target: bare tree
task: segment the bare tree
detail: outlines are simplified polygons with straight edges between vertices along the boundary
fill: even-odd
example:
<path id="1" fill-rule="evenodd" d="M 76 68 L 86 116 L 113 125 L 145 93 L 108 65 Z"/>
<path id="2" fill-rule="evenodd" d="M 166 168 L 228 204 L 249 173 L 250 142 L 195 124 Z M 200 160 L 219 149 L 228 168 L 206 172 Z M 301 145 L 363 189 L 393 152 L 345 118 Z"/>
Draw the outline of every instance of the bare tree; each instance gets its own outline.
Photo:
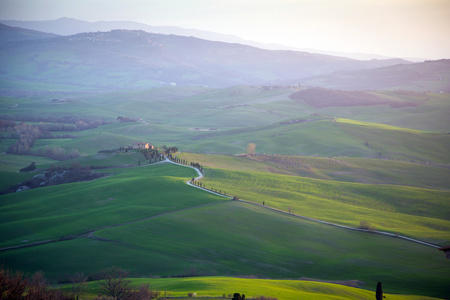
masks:
<path id="1" fill-rule="evenodd" d="M 31 278 L 25 278 L 22 273 L 18 272 L 14 274 L 2 266 L 0 269 L 0 299 L 5 300 L 33 300 L 37 299 L 44 300 L 63 300 L 74 299 L 66 294 L 61 290 L 57 289 L 49 289 L 47 280 L 46 279 L 41 271 L 36 272 Z"/>
<path id="2" fill-rule="evenodd" d="M 247 147 L 247 151 L 248 155 L 252 156 L 256 154 L 255 153 L 256 145 L 253 143 L 249 143 Z"/>
<path id="3" fill-rule="evenodd" d="M 74 276 L 73 275 L 71 279 L 72 285 L 72 293 L 75 300 L 78 300 L 83 292 L 86 290 L 87 286 L 87 277 L 85 277 L 83 273 L 75 273 Z"/>
<path id="4" fill-rule="evenodd" d="M 105 293 L 113 297 L 118 300 L 126 299 L 127 295 L 129 291 L 129 286 L 130 280 L 127 279 L 128 272 L 118 267 L 113 267 L 106 270 L 101 274 L 102 280 L 98 281 L 98 285 L 100 286 L 100 291 Z"/>
<path id="5" fill-rule="evenodd" d="M 48 290 L 47 292 L 48 283 L 47 279 L 45 277 L 43 272 L 39 271 L 32 276 L 30 282 L 29 280 L 29 284 L 27 292 L 27 298 L 30 299 L 48 299 L 50 296 Z"/>
<path id="6" fill-rule="evenodd" d="M 23 274 L 19 272 L 13 273 L 6 269 L 2 266 L 0 270 L 0 299 L 22 299 L 24 293 L 27 286 L 26 278 L 23 278 Z"/>

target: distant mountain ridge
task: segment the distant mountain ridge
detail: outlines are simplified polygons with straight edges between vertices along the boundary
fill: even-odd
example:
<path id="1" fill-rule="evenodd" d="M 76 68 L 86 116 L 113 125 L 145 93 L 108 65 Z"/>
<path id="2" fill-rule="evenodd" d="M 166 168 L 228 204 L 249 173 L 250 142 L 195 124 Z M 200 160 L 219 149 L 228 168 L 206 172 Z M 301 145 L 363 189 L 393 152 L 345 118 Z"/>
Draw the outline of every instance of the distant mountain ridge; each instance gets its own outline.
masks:
<path id="1" fill-rule="evenodd" d="M 0 44 L 18 41 L 30 40 L 34 40 L 46 38 L 50 38 L 59 36 L 55 34 L 20 28 L 8 26 L 0 23 Z"/>
<path id="2" fill-rule="evenodd" d="M 334 72 L 375 68 L 398 62 L 396 61 L 359 61 L 346 58 L 300 52 L 279 50 L 275 51 L 261 49 L 245 45 L 209 41 L 191 37 L 149 33 L 144 31 L 128 30 L 115 30 L 106 32 L 94 32 L 29 41 L 25 40 L 13 44 L 5 44 L 0 47 L 0 62 L 4 67 L 0 78 L 27 80 L 31 81 L 80 85 L 94 87 L 135 88 L 149 88 L 157 86 L 173 84 L 188 85 L 206 85 L 216 87 L 221 87 L 242 84 L 269 84 L 274 81 L 317 76 Z"/>
<path id="3" fill-rule="evenodd" d="M 359 60 L 373 60 L 371 59 L 381 60 L 392 59 L 385 56 L 373 54 L 351 53 L 292 47 L 276 44 L 270 44 L 257 42 L 244 39 L 234 35 L 217 33 L 208 31 L 192 29 L 187 29 L 174 26 L 152 26 L 138 22 L 128 21 L 105 21 L 89 22 L 76 19 L 63 17 L 55 20 L 35 21 L 0 20 L 1 23 L 11 26 L 35 30 L 60 35 L 72 35 L 80 33 L 103 31 L 109 31 L 118 29 L 133 30 L 142 30 L 150 33 L 171 34 L 185 36 L 191 36 L 207 40 L 243 44 L 269 50 L 288 50 L 344 57 Z M 397 63 L 406 63 L 405 60 L 398 59 Z M 412 61 L 422 61 L 419 57 Z"/>
<path id="4" fill-rule="evenodd" d="M 441 60 L 428 61 L 412 64 L 401 64 L 379 68 L 364 70 L 344 71 L 336 72 L 332 74 L 322 75 L 307 79 L 304 82 L 309 85 L 348 90 L 366 90 L 389 89 L 401 89 L 417 91 L 429 91 L 450 93 L 450 59 L 443 59 Z"/>

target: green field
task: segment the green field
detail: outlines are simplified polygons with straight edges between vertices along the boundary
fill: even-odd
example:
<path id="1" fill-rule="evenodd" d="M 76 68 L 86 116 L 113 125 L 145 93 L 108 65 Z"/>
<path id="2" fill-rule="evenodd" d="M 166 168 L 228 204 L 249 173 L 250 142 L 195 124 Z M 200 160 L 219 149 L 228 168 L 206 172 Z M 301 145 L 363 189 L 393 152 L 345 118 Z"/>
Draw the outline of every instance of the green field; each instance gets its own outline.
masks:
<path id="1" fill-rule="evenodd" d="M 19 170 L 28 166 L 35 161 L 37 169 L 45 165 L 51 164 L 55 162 L 54 160 L 48 158 L 32 156 L 21 156 L 2 153 L 0 156 L 0 190 L 5 189 L 12 185 L 14 185 L 27 180 L 37 174 L 32 172 L 24 173 L 19 173 Z"/>
<path id="2" fill-rule="evenodd" d="M 448 169 L 403 162 L 349 158 L 339 158 L 335 159 L 302 157 L 281 157 L 277 163 L 273 161 L 264 162 L 264 158 L 256 157 L 252 159 L 241 157 L 181 153 L 178 157 L 191 161 L 197 161 L 206 167 L 206 178 L 202 180 L 207 187 L 226 191 L 243 199 L 260 204 L 264 201 L 266 205 L 285 211 L 289 210 L 300 215 L 357 228 L 362 220 L 371 223 L 376 229 L 423 239 L 442 245 L 450 242 L 450 233 L 449 176 Z M 291 166 L 292 161 L 298 165 Z"/>
<path id="3" fill-rule="evenodd" d="M 161 88 L 144 91 L 123 91 L 111 93 L 74 94 L 69 91 L 63 96 L 72 102 L 55 103 L 50 100 L 54 98 L 44 95 L 27 98 L 2 98 L 0 109 L 7 111 L 8 118 L 37 116 L 42 118 L 68 116 L 101 120 L 113 123 L 94 129 L 72 133 L 81 137 L 70 140 L 39 140 L 33 148 L 61 147 L 67 150 L 75 149 L 88 155 L 94 154 L 98 151 L 129 144 L 137 140 L 147 140 L 156 145 L 176 145 L 186 151 L 235 154 L 246 152 L 246 145 L 251 142 L 256 143 L 256 153 L 284 154 L 327 157 L 332 156 L 375 158 L 387 158 L 406 161 L 430 162 L 448 164 L 450 160 L 447 150 L 450 146 L 448 112 L 448 94 L 427 94 L 427 101 L 415 100 L 408 96 L 393 92 L 379 92 L 378 94 L 395 102 L 420 101 L 418 107 L 393 108 L 387 105 L 325 108 L 317 109 L 288 98 L 292 90 L 287 88 L 267 90 L 258 87 L 238 86 L 217 90 L 201 87 Z M 129 116 L 143 121 L 131 123 L 116 123 L 117 116 Z M 303 120 L 299 123 L 285 124 L 291 120 Z M 13 110 L 7 108 L 17 104 Z"/>
<path id="4" fill-rule="evenodd" d="M 361 221 L 369 222 L 375 229 L 408 236 L 444 246 L 450 244 L 450 142 L 448 112 L 448 94 L 405 95 L 399 92 L 373 92 L 396 103 L 413 102 L 419 106 L 393 108 L 388 105 L 314 108 L 303 102 L 290 99 L 291 88 L 267 90 L 259 87 L 240 86 L 217 90 L 203 87 L 162 88 L 144 91 L 122 91 L 109 93 L 77 91 L 59 84 L 48 94 L 43 93 L 21 98 L 1 97 L 0 108 L 7 118 L 19 121 L 33 116 L 52 117 L 68 116 L 95 120 L 100 119 L 109 124 L 86 130 L 68 132 L 77 137 L 60 139 L 37 139 L 30 151 L 59 147 L 67 151 L 74 149 L 83 155 L 79 158 L 60 162 L 44 157 L 4 154 L 15 141 L 9 138 L 14 130 L 3 133 L 0 142 L 0 187 L 4 189 L 29 179 L 53 165 L 69 167 L 74 163 L 99 168 L 109 176 L 92 181 L 57 185 L 0 196 L 0 248 L 19 246 L 50 240 L 45 244 L 0 251 L 0 260 L 9 268 L 31 273 L 42 269 L 52 282 L 63 282 L 76 272 L 83 272 L 92 277 L 106 267 L 119 266 L 129 271 L 136 285 L 150 277 L 175 276 L 209 276 L 203 277 L 149 279 L 156 289 L 170 290 L 173 296 L 184 297 L 189 292 L 197 292 L 199 296 L 217 297 L 236 292 L 244 293 L 248 296 L 264 295 L 287 299 L 372 299 L 377 281 L 382 281 L 389 299 L 423 299 L 392 294 L 448 297 L 449 260 L 437 249 L 395 238 L 343 229 L 298 218 L 294 214 L 358 228 Z M 182 152 L 176 156 L 205 166 L 205 178 L 200 180 L 206 186 L 254 203 L 237 202 L 186 185 L 185 181 L 197 176 L 195 170 L 166 163 L 151 165 L 137 152 L 98 152 L 130 145 L 138 141 L 146 141 L 157 146 L 177 146 Z M 300 278 L 337 282 L 356 280 L 360 282 L 358 289 L 320 282 L 299 281 Z M 248 143 L 255 143 L 257 156 L 232 156 L 247 152 Z M 35 161 L 39 170 L 23 173 L 17 171 Z M 138 122 L 117 122 L 118 115 L 136 118 Z M 50 100 L 59 97 L 69 98 L 71 102 L 55 103 Z M 251 280 L 216 276 L 236 276 L 258 278 Z M 90 295 L 95 296 L 95 282 L 88 287 Z M 267 209 L 291 210 L 291 215 Z M 36 89 L 46 89 L 46 84 L 37 84 Z"/>
<path id="5" fill-rule="evenodd" d="M 375 292 L 336 284 L 328 283 L 314 282 L 303 280 L 278 280 L 250 279 L 223 277 L 197 277 L 193 278 L 173 278 L 131 279 L 131 286 L 149 283 L 151 289 L 160 291 L 170 293 L 170 297 L 177 297 L 177 299 L 193 299 L 188 297 L 182 298 L 189 293 L 197 293 L 197 298 L 209 300 L 218 299 L 230 299 L 228 295 L 236 293 L 245 294 L 247 299 L 259 296 L 268 296 L 275 297 L 280 300 L 293 300 L 304 299 L 308 300 L 323 299 L 356 299 L 367 300 L 375 298 Z M 404 299 L 417 300 L 430 300 L 435 298 L 419 296 L 398 295 L 386 293 L 385 294 L 388 299 L 402 300 Z M 98 295 L 98 286 L 95 281 L 89 284 L 86 296 L 91 297 Z M 222 298 L 224 294 L 228 297 Z"/>
<path id="6" fill-rule="evenodd" d="M 265 278 L 294 278 L 307 277 L 322 280 L 358 280 L 365 283 L 364 288 L 374 289 L 378 280 L 385 284 L 386 292 L 438 296 L 445 295 L 448 272 L 448 261 L 435 249 L 392 238 L 350 231 L 298 219 L 247 204 L 226 201 L 219 204 L 177 212 L 129 225 L 102 230 L 95 234 L 106 241 L 85 238 L 2 252 L 0 257 L 15 267 L 25 271 L 42 270 L 52 278 L 63 278 L 78 271 L 90 274 L 114 264 L 130 271 L 132 276 L 141 277 L 156 276 L 233 275 L 249 275 Z"/>
<path id="7" fill-rule="evenodd" d="M 151 165 L 139 168 L 126 169 L 110 169 L 106 171 L 117 175 L 88 182 L 82 182 L 66 184 L 30 190 L 18 193 L 4 195 L 0 197 L 1 210 L 0 215 L 1 222 L 0 227 L 1 236 L 0 247 L 13 246 L 84 233 L 92 229 L 107 226 L 143 219 L 163 213 L 221 200 L 221 198 L 196 190 L 192 190 L 182 181 L 197 174 L 193 169 L 165 165 Z M 184 195 L 188 190 L 193 195 L 184 201 Z"/>
<path id="8" fill-rule="evenodd" d="M 226 191 L 243 199 L 260 204 L 264 201 L 266 205 L 285 211 L 291 208 L 294 213 L 321 220 L 357 228 L 361 221 L 366 221 L 374 225 L 377 229 L 406 235 L 430 241 L 439 244 L 444 244 L 450 241 L 450 225 L 449 218 L 450 208 L 448 200 L 450 196 L 448 191 L 433 190 L 401 186 L 385 185 L 374 185 L 328 181 L 283 175 L 241 171 L 235 171 L 209 168 L 206 172 L 206 177 L 203 181 L 207 187 Z"/>
<path id="9" fill-rule="evenodd" d="M 244 171 L 253 171 L 329 180 L 359 183 L 401 185 L 446 190 L 450 189 L 450 175 L 449 168 L 400 161 L 360 158 L 338 157 L 327 158 L 319 157 L 267 155 L 260 155 L 253 157 L 244 156 L 240 157 L 228 155 L 210 155 L 190 153 L 179 153 L 177 156 L 188 161 L 195 161 L 207 167 Z"/>
<path id="10" fill-rule="evenodd" d="M 129 270 L 133 276 L 141 277 L 154 276 L 188 276 L 199 275 L 256 276 L 262 278 L 297 278 L 306 277 L 324 280 L 345 280 L 356 279 L 365 283 L 364 288 L 372 289 L 378 281 L 383 281 L 392 293 L 445 296 L 445 281 L 448 271 L 442 254 L 432 248 L 392 238 L 345 230 L 296 218 L 249 204 L 230 201 L 187 186 L 182 182 L 196 173 L 191 169 L 165 163 L 137 168 L 107 169 L 117 175 L 85 183 L 68 184 L 1 196 L 2 213 L 1 217 L 2 247 L 17 245 L 78 234 L 97 228 L 119 224 L 124 225 L 99 230 L 94 233 L 99 239 L 87 236 L 31 247 L 0 252 L 0 258 L 8 267 L 29 272 L 42 270 L 53 280 L 62 280 L 77 272 L 93 274 L 114 264 Z M 222 171 L 215 169 L 207 169 L 207 178 L 215 178 L 212 173 Z M 123 224 L 135 220 L 143 220 L 137 223 Z M 250 173 L 259 178 L 264 178 L 258 173 Z M 240 173 L 236 172 L 232 177 L 239 178 Z M 275 203 L 278 199 L 272 198 L 271 202 Z M 198 205 L 215 204 L 202 207 Z"/>

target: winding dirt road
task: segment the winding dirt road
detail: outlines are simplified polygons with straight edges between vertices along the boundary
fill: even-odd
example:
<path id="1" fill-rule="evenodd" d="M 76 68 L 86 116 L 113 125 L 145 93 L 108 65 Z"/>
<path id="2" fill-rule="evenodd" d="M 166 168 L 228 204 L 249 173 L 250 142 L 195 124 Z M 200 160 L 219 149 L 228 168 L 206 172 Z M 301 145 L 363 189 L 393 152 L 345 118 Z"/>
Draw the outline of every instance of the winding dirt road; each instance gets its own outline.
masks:
<path id="1" fill-rule="evenodd" d="M 0 247 L 0 252 L 4 251 L 13 250 L 21 248 L 30 247 L 46 244 L 70 240 L 78 238 L 88 238 L 108 242 L 116 242 L 114 241 L 95 236 L 94 232 L 104 229 L 118 227 L 136 223 L 159 217 L 165 215 L 187 210 L 194 209 L 201 207 L 214 205 L 221 202 L 214 202 L 191 207 L 190 207 L 168 212 L 166 212 L 145 218 L 133 221 L 96 228 L 80 234 L 67 236 L 56 239 L 47 240 L 26 244 L 1 248 Z M 246 200 L 239 199 L 239 201 L 254 205 L 277 212 L 327 225 L 355 231 L 377 234 L 406 240 L 412 242 L 439 249 L 440 246 L 423 241 L 387 232 L 377 231 L 350 227 L 315 219 L 300 215 L 291 213 L 270 207 Z M 141 166 L 142 167 L 151 166 L 162 163 L 169 163 L 193 169 L 197 172 L 198 176 L 194 180 L 198 180 L 204 177 L 202 173 L 197 168 L 173 162 L 166 157 L 165 160 L 154 164 Z M 223 195 L 193 184 L 188 179 L 185 183 L 191 186 L 216 195 L 230 199 L 233 197 Z"/>
<path id="2" fill-rule="evenodd" d="M 403 239 L 412 242 L 435 248 L 438 249 L 442 247 L 434 244 L 400 235 L 387 232 L 357 228 L 328 222 L 317 219 L 315 219 L 300 215 L 291 213 L 274 208 L 263 205 L 243 199 L 239 199 L 239 201 L 254 205 L 275 211 L 292 216 L 316 222 L 323 224 L 350 230 L 368 233 L 375 234 L 383 235 L 385 236 Z M 199 176 L 195 180 L 200 179 L 204 177 L 202 173 L 197 169 L 191 166 L 188 166 L 176 163 L 166 158 L 166 161 L 170 162 L 170 163 L 186 167 L 192 168 L 196 170 Z M 211 193 L 225 197 L 231 198 L 231 197 L 223 195 L 195 185 L 191 184 L 190 181 L 186 181 L 186 184 L 206 191 Z"/>

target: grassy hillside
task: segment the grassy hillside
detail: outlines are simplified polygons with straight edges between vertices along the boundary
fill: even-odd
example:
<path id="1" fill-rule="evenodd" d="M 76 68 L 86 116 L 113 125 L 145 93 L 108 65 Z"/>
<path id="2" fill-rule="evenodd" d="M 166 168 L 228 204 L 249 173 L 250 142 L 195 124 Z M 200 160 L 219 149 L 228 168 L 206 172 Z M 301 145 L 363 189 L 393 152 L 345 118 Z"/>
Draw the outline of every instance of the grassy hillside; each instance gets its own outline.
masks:
<path id="1" fill-rule="evenodd" d="M 344 132 L 351 134 L 365 141 L 367 147 L 375 151 L 379 150 L 380 157 L 387 157 L 395 159 L 407 159 L 415 161 L 431 161 L 441 163 L 449 163 L 450 157 L 446 150 L 450 148 L 450 136 L 447 134 L 429 133 L 406 130 L 405 129 L 369 124 L 359 124 L 345 120 L 337 119 L 338 124 Z"/>
<path id="2" fill-rule="evenodd" d="M 384 282 L 386 292 L 435 296 L 446 295 L 445 278 L 449 276 L 445 258 L 435 249 L 397 239 L 346 230 L 304 220 L 249 204 L 227 200 L 185 185 L 183 181 L 194 176 L 195 172 L 191 169 L 167 164 L 161 164 L 146 167 L 108 169 L 114 176 L 89 182 L 61 185 L 0 196 L 1 246 L 5 247 L 82 233 L 95 228 L 100 228 L 93 235 L 36 246 L 0 252 L 0 258 L 8 267 L 26 272 L 43 271 L 53 280 L 64 280 L 76 272 L 94 274 L 114 264 L 130 271 L 133 277 L 153 276 L 232 275 L 256 276 L 262 278 L 316 278 L 322 280 L 358 280 L 365 283 L 364 288 L 373 289 L 378 281 Z M 398 229 L 405 225 L 415 235 L 426 234 L 432 240 L 448 240 L 449 222 L 437 219 L 448 214 L 448 208 L 442 200 L 446 192 L 432 191 L 434 200 L 425 200 L 431 193 L 418 189 L 384 186 L 382 191 L 371 186 L 327 182 L 296 177 L 260 173 L 207 168 L 207 186 L 219 179 L 224 185 L 231 183 L 242 199 L 246 189 L 250 195 L 268 196 L 267 205 L 283 208 L 290 204 L 296 213 L 311 212 L 332 215 L 331 221 L 347 221 L 363 215 L 378 227 L 378 221 Z M 381 196 L 393 197 L 395 201 L 382 201 Z M 285 194 L 300 195 L 299 199 L 286 197 Z M 249 167 L 260 162 L 247 161 Z M 329 293 L 340 295 L 341 291 L 333 290 Z M 420 206 L 413 203 L 415 199 L 420 199 Z M 136 220 L 143 220 L 137 223 L 123 224 Z M 423 212 L 428 217 L 416 217 Z M 397 199 L 400 189 L 403 196 Z M 278 290 L 275 295 L 284 296 Z M 107 226 L 121 224 L 115 228 Z"/>
<path id="3" fill-rule="evenodd" d="M 157 145 L 176 145 L 183 150 L 207 153 L 222 153 L 235 154 L 245 152 L 248 142 L 256 143 L 258 153 L 289 154 L 315 156 L 342 156 L 376 158 L 387 158 L 447 164 L 450 160 L 446 150 L 450 145 L 448 132 L 448 94 L 422 94 L 415 96 L 400 92 L 378 92 L 376 96 L 389 98 L 390 103 L 402 103 L 417 102 L 419 106 L 393 108 L 388 105 L 314 108 L 304 103 L 288 100 L 292 90 L 286 88 L 270 89 L 260 87 L 238 86 L 230 88 L 217 90 L 202 87 L 164 88 L 145 91 L 134 91 L 103 94 L 69 95 L 61 96 L 72 101 L 60 103 L 51 101 L 55 96 L 43 95 L 30 98 L 2 98 L 2 106 L 8 118 L 23 120 L 28 117 L 59 118 L 66 116 L 95 120 L 100 119 L 113 123 L 90 130 L 73 132 L 78 138 L 67 140 L 37 140 L 35 149 L 56 146 L 67 150 L 76 149 L 88 155 L 95 154 L 98 150 L 114 148 L 140 140 L 145 140 Z M 129 116 L 142 122 L 120 123 L 115 120 L 119 116 Z M 6 141 L 0 141 L 0 148 L 7 149 Z"/>
<path id="4" fill-rule="evenodd" d="M 35 161 L 37 169 L 45 165 L 54 163 L 55 161 L 51 159 L 42 157 L 30 156 L 14 155 L 2 153 L 0 156 L 0 190 L 4 190 L 10 186 L 29 179 L 38 173 L 33 172 L 19 173 L 19 170 L 28 166 Z"/>
<path id="5" fill-rule="evenodd" d="M 188 153 L 177 153 L 178 157 L 185 160 L 198 162 L 202 165 L 207 167 L 246 171 L 253 171 L 298 176 L 320 179 L 359 183 L 401 185 L 412 186 L 426 188 L 444 189 L 448 190 L 450 187 L 450 171 L 446 168 L 406 162 L 378 159 L 356 158 L 341 157 L 335 158 L 296 156 L 266 155 L 260 155 L 252 157 L 239 157 L 228 155 L 215 155 Z"/>
<path id="6" fill-rule="evenodd" d="M 450 241 L 449 231 L 450 227 L 449 219 L 450 207 L 448 201 L 450 195 L 448 191 L 443 191 L 391 185 L 373 185 L 320 180 L 266 173 L 241 171 L 232 171 L 223 169 L 207 168 L 206 176 L 203 180 L 207 187 L 223 190 L 240 198 L 261 204 L 265 202 L 268 206 L 287 211 L 291 208 L 293 213 L 322 220 L 354 227 L 358 227 L 361 221 L 367 221 L 380 230 L 395 232 L 439 243 L 445 243 Z"/>
<path id="7" fill-rule="evenodd" d="M 408 129 L 391 130 L 391 128 L 385 128 L 377 124 L 352 124 L 324 116 L 312 116 L 290 124 L 283 122 L 261 127 L 249 127 L 233 130 L 199 134 L 183 147 L 184 149 L 206 153 L 245 153 L 248 142 L 256 143 L 256 153 L 264 153 L 335 157 L 340 156 L 375 158 L 390 158 L 403 160 L 428 161 L 439 163 L 449 163 L 450 157 L 447 150 L 450 146 L 450 135 L 444 134 L 412 131 Z"/>
<path id="8" fill-rule="evenodd" d="M 145 283 L 149 283 L 152 289 L 167 292 L 173 297 L 181 297 L 186 296 L 189 292 L 193 292 L 197 293 L 197 297 L 211 296 L 211 299 L 222 299 L 223 294 L 227 295 L 236 293 L 245 294 L 247 298 L 265 295 L 275 297 L 280 300 L 292 300 L 305 299 L 309 300 L 322 299 L 356 299 L 367 300 L 375 298 L 375 292 L 329 283 L 313 282 L 302 280 L 280 280 L 248 279 L 224 277 L 196 277 L 194 278 L 168 278 L 138 279 L 131 279 L 131 284 L 135 286 Z M 408 299 L 412 300 L 416 299 L 429 300 L 436 298 L 415 296 L 399 295 L 390 294 L 385 292 L 386 298 L 399 300 Z M 98 287 L 96 281 L 89 284 L 88 291 L 93 297 L 97 295 Z"/>
<path id="9" fill-rule="evenodd" d="M 182 182 L 186 178 L 190 178 L 197 174 L 194 170 L 166 164 L 159 164 L 139 168 L 123 169 L 107 169 L 117 175 L 88 182 L 80 182 L 47 187 L 11 194 L 0 196 L 0 229 L 1 233 L 0 247 L 14 246 L 51 239 L 56 239 L 63 236 L 81 234 L 93 229 L 142 219 L 167 212 L 217 201 L 221 199 L 210 194 L 191 189 Z M 184 195 L 188 191 L 191 196 L 187 199 Z"/>
<path id="10" fill-rule="evenodd" d="M 324 280 L 358 280 L 365 283 L 363 287 L 373 290 L 378 281 L 383 281 L 386 292 L 434 296 L 444 296 L 447 290 L 448 262 L 440 252 L 432 248 L 396 239 L 341 229 L 299 219 L 248 204 L 224 200 L 218 204 L 167 214 L 138 223 L 101 230 L 94 235 L 106 240 L 78 239 L 0 253 L 1 258 L 11 266 L 25 271 L 42 270 L 51 278 L 61 278 L 78 271 L 93 273 L 114 264 L 130 271 L 132 276 L 227 275 L 251 275 L 263 278 L 295 278 L 306 277 Z M 195 286 L 188 286 L 193 291 L 199 292 Z"/>

